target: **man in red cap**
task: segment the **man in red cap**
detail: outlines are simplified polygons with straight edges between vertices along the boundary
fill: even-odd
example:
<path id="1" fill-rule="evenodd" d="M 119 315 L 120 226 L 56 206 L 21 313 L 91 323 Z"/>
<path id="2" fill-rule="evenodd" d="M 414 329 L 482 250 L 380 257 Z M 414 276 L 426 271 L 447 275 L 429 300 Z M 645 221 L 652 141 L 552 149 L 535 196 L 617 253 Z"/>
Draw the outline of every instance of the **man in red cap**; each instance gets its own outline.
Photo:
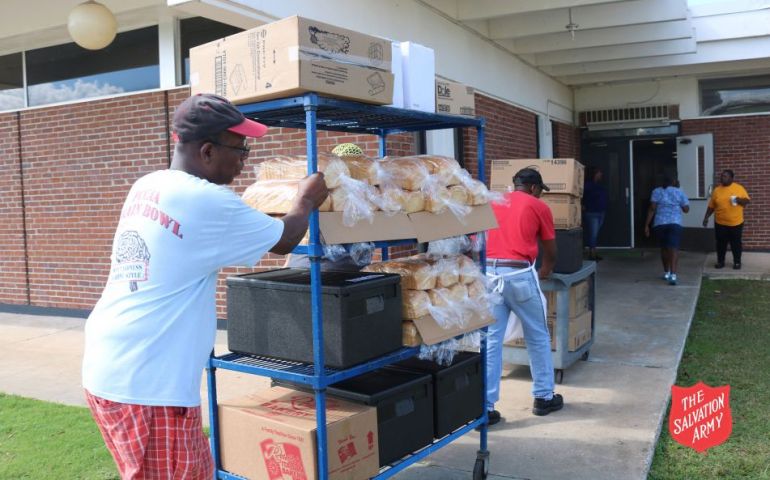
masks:
<path id="1" fill-rule="evenodd" d="M 227 185 L 241 172 L 250 149 L 247 139 L 264 136 L 268 127 L 248 119 L 225 98 L 203 94 L 188 98 L 176 110 L 172 124 L 177 142 L 170 168 L 145 175 L 134 183 L 124 204 L 113 243 L 110 272 L 105 290 L 87 321 L 83 365 L 83 383 L 89 406 L 123 479 L 213 479 L 213 464 L 208 442 L 201 429 L 200 386 L 202 371 L 214 344 L 216 329 L 215 288 L 219 269 L 233 265 L 254 266 L 267 251 L 285 255 L 298 244 L 307 229 L 309 213 L 329 195 L 322 174 L 314 174 L 301 181 L 294 206 L 282 220 L 274 219 L 247 206 Z"/>

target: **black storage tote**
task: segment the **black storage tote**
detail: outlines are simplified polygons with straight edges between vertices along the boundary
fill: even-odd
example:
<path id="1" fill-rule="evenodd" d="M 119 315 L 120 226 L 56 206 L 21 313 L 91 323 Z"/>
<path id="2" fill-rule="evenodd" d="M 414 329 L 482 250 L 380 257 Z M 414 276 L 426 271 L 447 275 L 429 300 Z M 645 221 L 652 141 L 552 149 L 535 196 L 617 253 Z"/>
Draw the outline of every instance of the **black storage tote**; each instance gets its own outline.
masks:
<path id="1" fill-rule="evenodd" d="M 433 382 L 434 414 L 434 438 L 441 438 L 482 415 L 484 402 L 483 381 L 481 370 L 480 354 L 471 352 L 458 352 L 449 366 L 442 366 L 432 361 L 419 359 L 415 357 L 395 364 L 386 368 L 404 370 L 431 374 Z"/>
<path id="2" fill-rule="evenodd" d="M 309 269 L 280 269 L 231 277 L 227 279 L 227 312 L 228 346 L 231 351 L 244 354 L 266 356 L 307 363 L 313 363 L 313 342 Z M 358 272 L 324 271 L 321 275 L 321 286 L 325 365 L 336 368 L 345 368 L 379 357 L 402 347 L 400 275 Z"/>
<path id="3" fill-rule="evenodd" d="M 433 441 L 433 392 L 431 376 L 414 372 L 380 369 L 332 385 L 327 388 L 327 394 L 377 407 L 380 466 L 384 466 L 426 446 Z"/>

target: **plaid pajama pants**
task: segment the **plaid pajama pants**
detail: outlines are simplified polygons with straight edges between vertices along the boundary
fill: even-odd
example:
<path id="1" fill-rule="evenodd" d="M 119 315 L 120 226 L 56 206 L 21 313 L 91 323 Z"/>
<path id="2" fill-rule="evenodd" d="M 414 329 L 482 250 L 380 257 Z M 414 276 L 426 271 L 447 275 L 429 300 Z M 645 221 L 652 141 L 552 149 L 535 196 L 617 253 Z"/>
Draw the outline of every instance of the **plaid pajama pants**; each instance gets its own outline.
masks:
<path id="1" fill-rule="evenodd" d="M 107 446 L 117 465 L 122 480 L 211 480 L 214 474 L 213 461 L 208 441 L 202 430 L 200 407 L 159 407 L 118 403 L 95 396 L 86 390 L 86 400 Z"/>

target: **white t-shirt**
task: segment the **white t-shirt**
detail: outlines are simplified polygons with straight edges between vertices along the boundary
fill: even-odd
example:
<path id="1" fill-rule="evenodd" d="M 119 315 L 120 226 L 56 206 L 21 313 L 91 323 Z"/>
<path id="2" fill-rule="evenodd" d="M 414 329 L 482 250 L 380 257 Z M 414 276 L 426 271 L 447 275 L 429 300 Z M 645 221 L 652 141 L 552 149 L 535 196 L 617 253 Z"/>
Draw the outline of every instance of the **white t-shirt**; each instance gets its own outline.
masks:
<path id="1" fill-rule="evenodd" d="M 218 271 L 225 266 L 238 265 L 253 266 L 282 237 L 283 223 L 251 208 L 229 189 L 177 170 L 162 170 L 143 176 L 132 187 L 124 204 L 112 248 L 111 269 L 105 290 L 86 323 L 83 368 L 83 386 L 93 394 L 117 402 L 146 405 L 190 407 L 200 405 L 200 384 L 202 371 L 214 344 L 216 329 L 215 291 Z"/>

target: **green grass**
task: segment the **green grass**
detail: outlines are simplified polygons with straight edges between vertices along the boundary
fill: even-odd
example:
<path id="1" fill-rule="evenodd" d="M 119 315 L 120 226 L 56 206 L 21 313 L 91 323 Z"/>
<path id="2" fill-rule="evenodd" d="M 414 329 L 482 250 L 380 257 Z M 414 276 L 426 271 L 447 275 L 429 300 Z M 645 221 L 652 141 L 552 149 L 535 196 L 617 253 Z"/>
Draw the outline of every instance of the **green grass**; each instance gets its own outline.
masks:
<path id="1" fill-rule="evenodd" d="M 770 371 L 770 282 L 735 280 L 712 280 L 704 279 L 695 315 L 678 373 L 676 385 L 690 387 L 700 380 L 711 386 L 731 384 L 730 401 L 733 420 L 732 434 L 726 442 L 701 454 L 672 440 L 668 430 L 668 412 L 664 423 L 649 476 L 650 480 L 677 479 L 770 479 Z"/>
<path id="2" fill-rule="evenodd" d="M 104 480 L 120 480 L 117 470 L 88 409 L 45 402 L 0 393 L 0 479 L 59 480 L 63 479 Z"/>

